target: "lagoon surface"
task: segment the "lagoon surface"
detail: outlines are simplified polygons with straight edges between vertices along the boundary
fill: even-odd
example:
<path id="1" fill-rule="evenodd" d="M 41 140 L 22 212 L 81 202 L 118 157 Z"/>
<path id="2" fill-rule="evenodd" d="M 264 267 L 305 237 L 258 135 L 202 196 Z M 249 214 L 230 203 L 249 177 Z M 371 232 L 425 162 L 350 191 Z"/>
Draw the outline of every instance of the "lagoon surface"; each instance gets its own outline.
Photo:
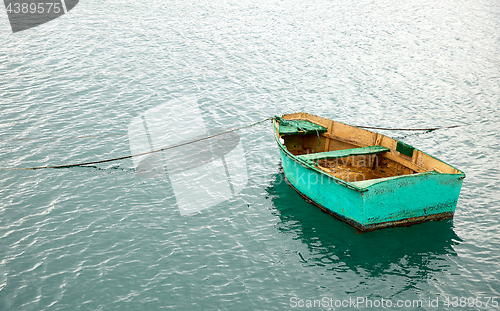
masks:
<path id="1" fill-rule="evenodd" d="M 500 73 L 500 3 L 491 0 L 395 1 L 260 0 L 127 2 L 83 0 L 68 14 L 35 28 L 12 34 L 6 13 L 0 14 L 0 168 L 17 168 L 78 163 L 131 155 L 128 130 L 132 120 L 152 108 L 194 97 L 197 111 L 208 129 L 238 127 L 288 112 L 303 111 L 355 125 L 420 128 L 470 124 L 463 127 L 426 132 L 385 132 L 464 171 L 466 175 L 454 218 L 405 228 L 386 229 L 362 234 L 307 203 L 283 181 L 270 121 L 239 131 L 248 181 L 239 193 L 220 203 L 188 216 L 180 214 L 169 178 L 145 178 L 137 175 L 131 158 L 82 168 L 0 171 L 0 310 L 220 310 L 349 309 L 338 302 L 362 299 L 359 309 L 380 309 L 381 298 L 395 306 L 401 300 L 409 310 L 419 308 L 406 302 L 422 301 L 422 310 L 444 309 L 489 310 L 500 301 Z M 307 309 L 308 300 L 321 300 L 322 304 Z M 191 197 L 196 198 L 200 189 L 193 187 Z M 177 113 L 170 113 L 167 119 L 177 121 Z M 445 307 L 446 300 L 459 306 Z"/>

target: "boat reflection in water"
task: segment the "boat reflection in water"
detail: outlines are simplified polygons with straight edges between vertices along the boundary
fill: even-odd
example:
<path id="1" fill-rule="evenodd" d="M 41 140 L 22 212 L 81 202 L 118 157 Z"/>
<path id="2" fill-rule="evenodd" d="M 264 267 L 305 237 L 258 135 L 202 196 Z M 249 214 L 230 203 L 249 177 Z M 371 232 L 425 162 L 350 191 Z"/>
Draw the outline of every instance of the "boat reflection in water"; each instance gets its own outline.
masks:
<path id="1" fill-rule="evenodd" d="M 462 242 L 453 230 L 453 220 L 433 221 L 409 227 L 399 227 L 362 233 L 349 225 L 325 214 L 319 209 L 308 203 L 285 182 L 283 173 L 278 173 L 275 177 L 274 182 L 266 189 L 281 221 L 278 226 L 280 231 L 291 236 L 305 244 L 308 248 L 309 254 L 297 253 L 298 260 L 309 265 L 315 265 L 324 267 L 329 270 L 342 271 L 352 270 L 357 274 L 368 274 L 371 278 L 384 274 L 401 274 L 419 279 L 424 279 L 436 272 L 446 269 L 445 257 L 456 256 L 453 246 Z"/>

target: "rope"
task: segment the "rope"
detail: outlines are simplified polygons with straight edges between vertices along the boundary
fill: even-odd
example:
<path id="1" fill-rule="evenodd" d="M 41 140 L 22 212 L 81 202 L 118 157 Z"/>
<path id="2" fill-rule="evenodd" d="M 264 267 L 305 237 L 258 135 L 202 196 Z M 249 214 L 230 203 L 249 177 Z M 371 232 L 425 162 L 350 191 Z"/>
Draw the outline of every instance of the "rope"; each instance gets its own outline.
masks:
<path id="1" fill-rule="evenodd" d="M 276 120 L 280 123 L 294 125 L 300 130 L 300 126 L 295 122 L 291 120 L 285 120 L 278 116 L 273 116 L 248 125 L 239 127 L 223 132 L 172 146 L 137 154 L 103 160 L 70 164 L 47 166 L 20 168 L 0 168 L 0 171 L 13 170 L 26 170 L 51 169 L 65 168 L 91 165 L 110 162 L 132 158 L 163 151 L 183 146 L 208 139 L 254 126 L 269 120 Z M 460 125 L 456 125 L 444 127 L 424 128 L 388 128 L 364 126 L 355 126 L 361 128 L 393 131 L 430 131 L 462 127 L 472 125 L 470 124 L 464 124 Z M 48 139 L 82 138 L 108 137 L 115 136 L 123 136 L 126 134 L 112 134 L 108 135 L 93 135 L 85 136 L 63 137 L 29 138 L 6 140 L 0 140 L 1 141 L 14 141 L 25 140 Z M 319 134 L 316 129 L 316 133 L 319 140 Z M 318 146 L 319 148 L 320 140 Z"/>
<path id="2" fill-rule="evenodd" d="M 306 129 L 300 126 L 298 122 L 295 120 L 287 120 L 282 118 L 278 116 L 274 116 L 273 118 L 281 124 L 284 125 L 294 126 L 296 128 L 300 131 L 306 131 Z"/>
<path id="3" fill-rule="evenodd" d="M 50 137 L 34 137 L 28 138 L 6 139 L 0 139 L 0 142 L 25 141 L 34 140 L 52 140 L 75 139 L 91 138 L 112 137 L 125 136 L 142 135 L 142 133 L 129 133 L 127 134 L 114 134 L 92 135 L 72 136 Z M 465 124 L 461 125 L 457 125 L 445 127 L 425 128 L 385 128 L 381 127 L 359 126 L 355 126 L 360 128 L 373 129 L 393 131 L 432 131 L 442 129 L 461 127 L 470 125 L 472 124 Z M 295 122 L 285 120 L 280 117 L 275 116 L 274 118 L 280 122 L 285 124 L 289 124 Z M 167 132 L 151 132 L 151 134 L 162 134 Z M 298 125 L 294 125 L 299 129 L 303 129 Z M 496 122 L 494 121 L 488 121 L 491 122 Z"/>
<path id="4" fill-rule="evenodd" d="M 384 128 L 380 127 L 360 126 L 356 126 L 356 127 L 368 129 L 388 130 L 391 131 L 431 131 L 443 129 L 457 128 L 460 127 L 468 126 L 471 124 L 465 124 L 461 125 L 456 125 L 444 127 L 426 128 Z"/>
<path id="5" fill-rule="evenodd" d="M 468 126 L 475 124 L 479 124 L 477 123 L 467 123 L 465 124 L 455 125 L 443 127 L 423 128 L 386 128 L 380 127 L 360 126 L 356 126 L 356 127 L 368 129 L 386 130 L 391 131 L 433 131 L 443 129 L 447 129 L 463 127 Z M 495 123 L 500 122 L 500 120 L 486 120 L 485 123 L 492 122 L 490 123 Z"/>
<path id="6" fill-rule="evenodd" d="M 444 127 L 422 128 L 389 128 L 379 127 L 363 126 L 353 125 L 353 126 L 361 128 L 370 129 L 385 130 L 392 131 L 431 131 L 443 129 L 446 129 L 462 127 L 472 125 L 470 124 L 463 124 L 461 125 L 456 125 Z M 291 120 L 286 120 L 280 117 L 276 116 L 273 118 L 275 119 L 282 124 L 295 126 L 298 130 L 303 130 L 295 121 Z"/>
<path id="7" fill-rule="evenodd" d="M 273 119 L 273 117 L 269 117 L 263 120 L 247 125 L 236 128 L 223 132 L 209 136 L 198 139 L 175 145 L 167 147 L 138 154 L 97 161 L 86 162 L 71 164 L 60 165 L 48 166 L 35 167 L 21 168 L 0 168 L 0 170 L 27 170 L 50 169 L 66 168 L 73 167 L 82 166 L 117 161 L 145 155 L 175 148 L 201 141 L 236 131 L 254 126 L 269 120 Z"/>

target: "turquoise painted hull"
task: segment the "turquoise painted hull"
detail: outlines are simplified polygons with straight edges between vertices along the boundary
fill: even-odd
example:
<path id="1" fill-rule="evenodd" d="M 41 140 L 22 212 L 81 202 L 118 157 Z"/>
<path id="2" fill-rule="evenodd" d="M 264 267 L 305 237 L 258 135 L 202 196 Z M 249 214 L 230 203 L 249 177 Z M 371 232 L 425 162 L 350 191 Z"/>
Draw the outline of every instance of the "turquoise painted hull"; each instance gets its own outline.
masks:
<path id="1" fill-rule="evenodd" d="M 291 186 L 304 197 L 308 198 L 316 205 L 326 212 L 352 225 L 363 232 L 386 227 L 405 226 L 431 220 L 435 220 L 452 217 L 454 213 L 465 174 L 445 174 L 434 172 L 429 172 L 357 182 L 346 182 L 305 164 L 290 153 L 278 143 L 285 177 Z"/>

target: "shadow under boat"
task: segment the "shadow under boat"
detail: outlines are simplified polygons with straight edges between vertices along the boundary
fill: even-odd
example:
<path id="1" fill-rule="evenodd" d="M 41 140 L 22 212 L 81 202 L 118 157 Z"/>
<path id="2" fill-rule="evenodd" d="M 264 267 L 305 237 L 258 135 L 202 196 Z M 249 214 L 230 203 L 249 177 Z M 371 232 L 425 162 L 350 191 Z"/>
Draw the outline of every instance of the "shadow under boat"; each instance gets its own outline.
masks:
<path id="1" fill-rule="evenodd" d="M 327 268 L 338 269 L 338 264 L 343 262 L 356 273 L 362 269 L 374 276 L 386 273 L 396 266 L 414 267 L 418 269 L 418 276 L 423 278 L 428 275 L 443 269 L 442 261 L 445 256 L 457 256 L 453 246 L 458 244 L 462 241 L 454 232 L 452 219 L 428 222 L 407 227 L 388 228 L 371 232 L 361 232 L 349 225 L 323 212 L 314 206 L 308 203 L 286 183 L 283 173 L 279 172 L 275 177 L 273 182 L 267 189 L 281 223 L 278 226 L 279 230 L 292 235 L 308 247 L 309 254 L 298 254 L 297 259 L 307 264 L 323 266 Z M 436 265 L 437 260 L 441 262 Z"/>

